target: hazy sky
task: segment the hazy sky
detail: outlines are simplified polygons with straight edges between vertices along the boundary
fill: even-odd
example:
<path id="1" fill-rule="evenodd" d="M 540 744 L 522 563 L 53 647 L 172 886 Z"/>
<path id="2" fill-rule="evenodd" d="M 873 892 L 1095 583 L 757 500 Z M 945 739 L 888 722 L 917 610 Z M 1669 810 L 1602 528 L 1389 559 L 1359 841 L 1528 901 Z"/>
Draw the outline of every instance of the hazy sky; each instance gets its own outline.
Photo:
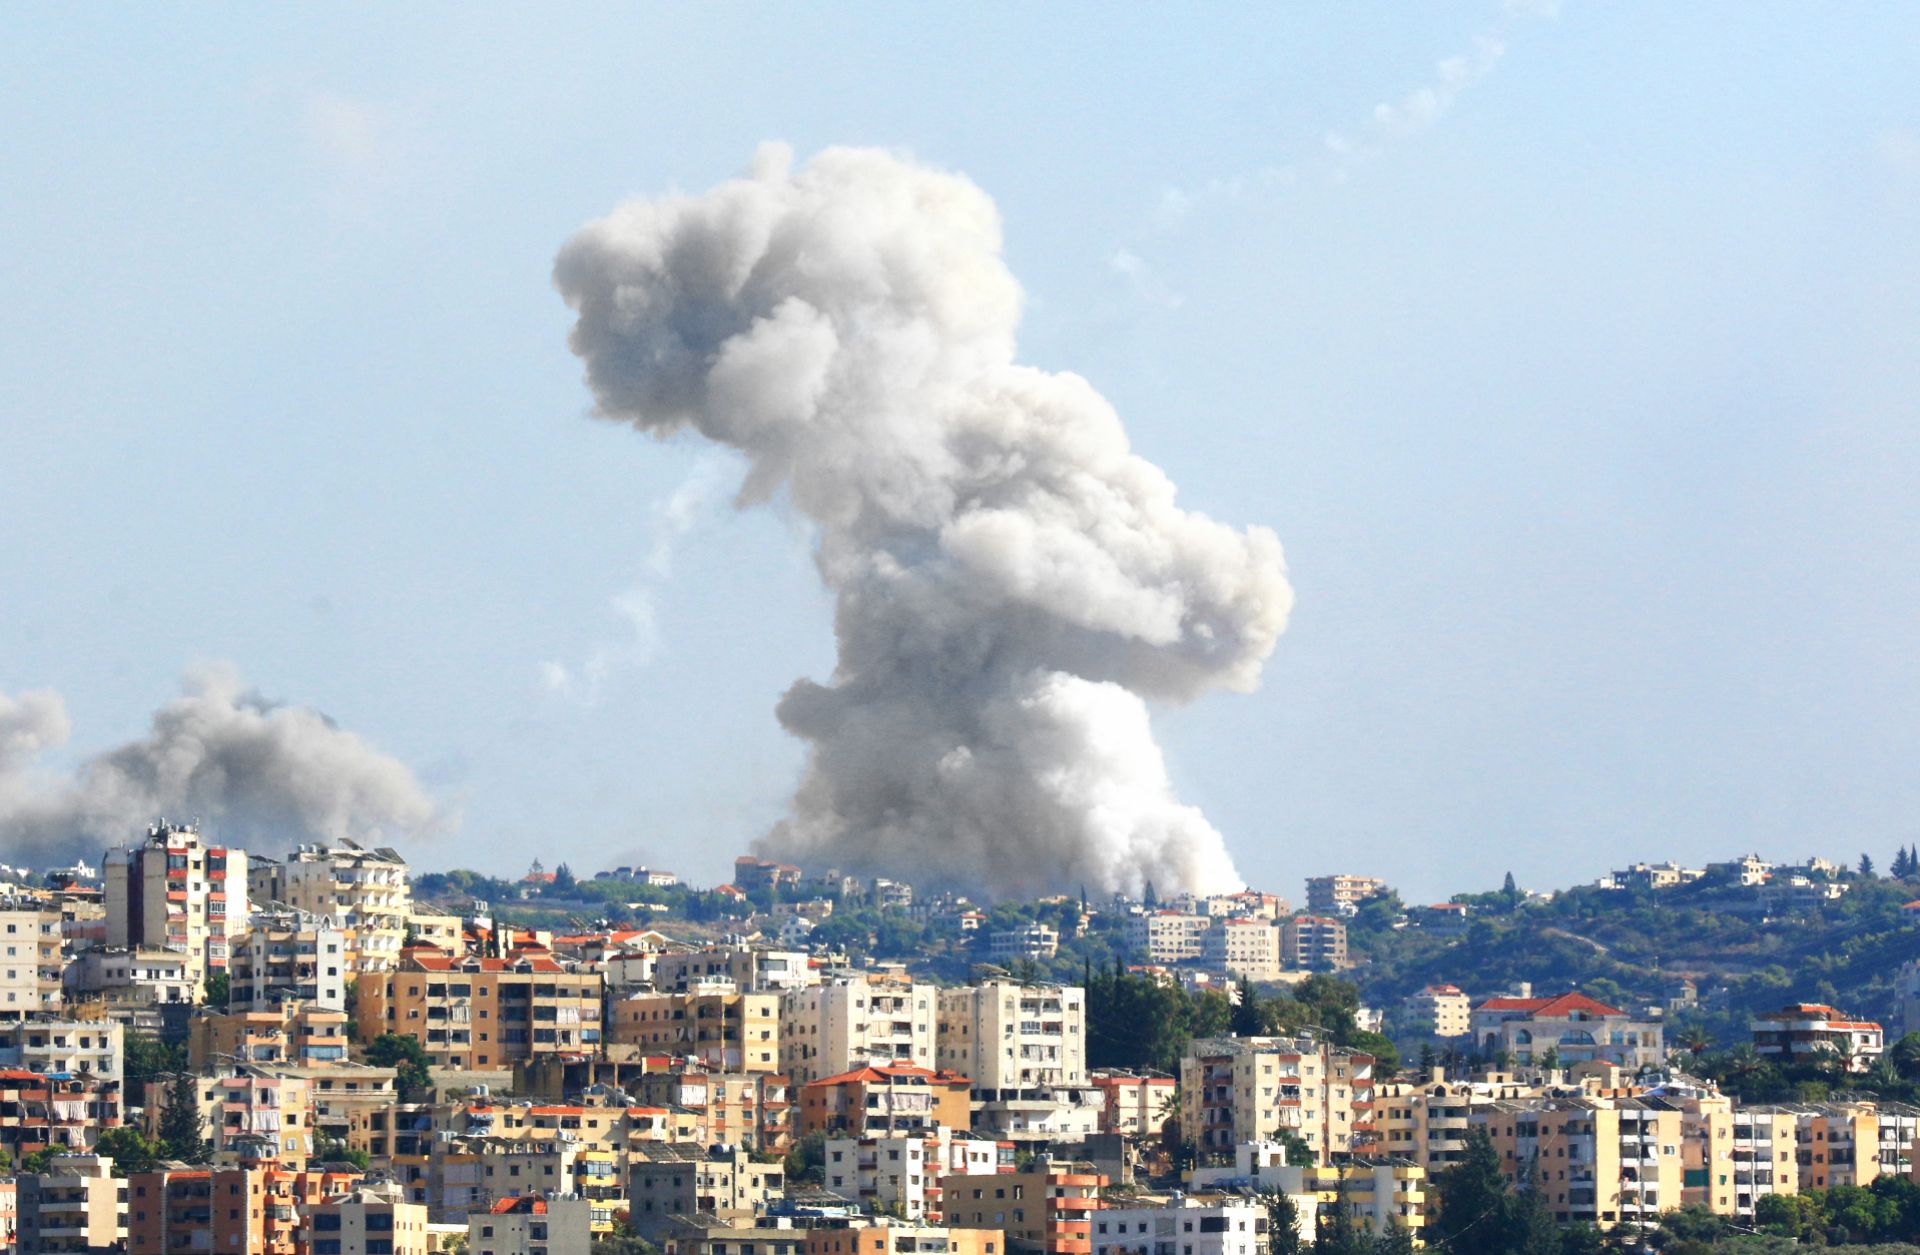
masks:
<path id="1" fill-rule="evenodd" d="M 7 7 L 0 25 L 0 692 L 60 689 L 76 730 L 51 767 L 136 736 L 193 663 L 226 659 L 266 694 L 313 705 L 413 766 L 461 827 L 409 852 L 424 866 L 653 861 L 708 882 L 780 813 L 801 759 L 771 715 L 780 691 L 831 666 L 831 622 L 796 519 L 727 507 L 737 470 L 698 445 L 663 446 L 592 419 L 549 266 L 567 233 L 629 195 L 701 189 L 742 169 L 761 140 L 891 145 L 974 178 L 1001 206 L 1010 264 L 1028 290 L 1023 359 L 1090 378 L 1195 510 L 1279 532 L 1299 601 L 1259 691 L 1157 713 L 1175 781 L 1222 831 L 1251 881 L 1297 897 L 1306 874 L 1377 872 L 1422 898 L 1497 884 L 1563 885 L 1634 858 L 1888 854 L 1920 831 L 1920 14 L 1909 7 L 1566 5 L 1561 11 L 1482 4 L 1207 8 L 832 6 L 489 8 L 272 9 Z"/>

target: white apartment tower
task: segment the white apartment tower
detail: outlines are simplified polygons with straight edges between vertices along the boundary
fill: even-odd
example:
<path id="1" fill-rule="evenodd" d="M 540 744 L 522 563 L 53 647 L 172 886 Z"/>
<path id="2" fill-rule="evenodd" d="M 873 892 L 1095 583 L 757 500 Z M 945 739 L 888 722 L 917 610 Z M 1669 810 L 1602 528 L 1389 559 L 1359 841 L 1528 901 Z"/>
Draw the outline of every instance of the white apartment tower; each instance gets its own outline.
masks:
<path id="1" fill-rule="evenodd" d="M 107 945 L 111 947 L 166 949 L 186 955 L 189 974 L 203 988 L 208 975 L 228 969 L 232 939 L 245 932 L 249 912 L 247 851 L 205 844 L 194 825 L 173 825 L 164 819 L 150 827 L 144 843 L 110 850 L 104 860 Z"/>
<path id="2" fill-rule="evenodd" d="M 940 991 L 936 1029 L 936 1067 L 970 1077 L 977 1101 L 1058 1087 L 1087 1085 L 1085 1042 L 1085 991 L 1081 987 L 1019 984 L 1006 980 Z"/>
<path id="3" fill-rule="evenodd" d="M 932 984 L 869 980 L 861 976 L 836 977 L 825 983 L 785 991 L 781 997 L 781 1066 L 796 1087 L 873 1063 L 904 1063 L 930 1069 L 935 1066 L 938 992 Z"/>
<path id="4" fill-rule="evenodd" d="M 396 967 L 412 907 L 408 864 L 391 848 L 366 849 L 344 838 L 333 845 L 303 844 L 283 861 L 262 860 L 254 877 L 254 896 L 263 903 L 278 903 L 312 915 L 331 917 L 345 934 L 349 972 L 384 972 Z"/>

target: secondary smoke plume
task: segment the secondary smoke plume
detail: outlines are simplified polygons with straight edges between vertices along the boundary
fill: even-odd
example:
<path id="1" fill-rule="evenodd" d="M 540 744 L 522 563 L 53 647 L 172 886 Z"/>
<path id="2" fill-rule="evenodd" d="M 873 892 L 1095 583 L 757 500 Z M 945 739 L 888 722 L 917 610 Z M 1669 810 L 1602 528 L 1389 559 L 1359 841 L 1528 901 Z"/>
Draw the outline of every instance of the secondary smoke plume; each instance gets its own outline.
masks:
<path id="1" fill-rule="evenodd" d="M 1178 507 L 1167 476 L 1131 451 L 1117 414 L 1083 379 L 1015 364 L 1021 289 L 1002 261 L 999 218 L 990 199 L 967 180 L 876 151 L 831 149 L 794 172 L 784 148 L 759 153 L 752 174 L 700 196 L 634 200 L 579 231 L 558 254 L 555 283 L 579 316 L 571 337 L 602 416 L 662 437 L 690 428 L 745 455 L 749 468 L 738 503 L 761 502 L 781 489 L 818 527 L 817 569 L 836 597 L 837 667 L 829 684 L 798 681 L 777 707 L 781 723 L 811 747 L 791 814 L 761 845 L 782 857 L 1005 894 L 1048 888 L 1220 890 L 1241 884 L 1218 831 L 1174 794 L 1150 728 L 1146 700 L 1185 701 L 1211 688 L 1251 689 L 1292 601 L 1278 540 L 1264 527 L 1238 531 Z"/>
<path id="2" fill-rule="evenodd" d="M 71 729 L 64 703 L 56 692 L 0 695 L 0 852 L 7 861 L 43 865 L 98 858 L 104 848 L 137 839 L 155 818 L 200 819 L 208 836 L 272 853 L 303 840 L 348 838 L 385 840 L 425 835 L 444 819 L 407 767 L 309 708 L 271 703 L 245 687 L 231 668 L 212 665 L 189 674 L 182 695 L 154 713 L 148 735 L 86 760 L 68 777 L 37 768 L 38 754 L 64 743 Z"/>

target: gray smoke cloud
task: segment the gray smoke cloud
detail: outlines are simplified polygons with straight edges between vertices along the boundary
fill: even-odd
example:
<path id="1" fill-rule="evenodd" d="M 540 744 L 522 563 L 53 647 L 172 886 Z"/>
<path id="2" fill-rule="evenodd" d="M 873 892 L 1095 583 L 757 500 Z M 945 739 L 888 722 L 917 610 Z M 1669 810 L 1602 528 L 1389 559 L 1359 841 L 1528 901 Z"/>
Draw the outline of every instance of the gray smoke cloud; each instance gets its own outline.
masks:
<path id="1" fill-rule="evenodd" d="M 1241 885 L 1220 833 L 1175 795 L 1150 728 L 1147 701 L 1183 702 L 1214 688 L 1252 689 L 1291 608 L 1280 543 L 1266 528 L 1236 530 L 1176 506 L 1174 484 L 1131 450 L 1117 414 L 1084 379 L 1015 363 L 1021 289 L 1002 261 L 1000 223 L 992 200 L 966 179 L 875 150 L 829 149 L 795 171 L 785 148 L 765 147 L 748 175 L 701 195 L 635 200 L 575 233 L 556 258 L 555 285 L 579 317 L 571 335 L 601 416 L 663 438 L 688 429 L 743 453 L 749 468 L 737 504 L 760 503 L 781 490 L 817 527 L 816 568 L 836 598 L 837 666 L 829 684 L 799 680 L 777 707 L 781 724 L 811 748 L 790 816 L 759 844 L 779 857 L 1006 895 L 1049 889 L 1217 891 Z"/>
<path id="2" fill-rule="evenodd" d="M 299 841 L 346 839 L 386 841 L 428 835 L 450 822 L 405 765 L 310 708 L 274 703 L 247 688 L 229 665 L 209 665 L 188 673 L 181 696 L 155 711 L 147 736 L 86 759 L 68 776 L 50 772 L 36 761 L 43 752 L 64 743 L 71 729 L 64 702 L 56 692 L 0 694 L 0 858 L 42 866 L 81 858 L 97 861 L 104 848 L 139 839 L 155 818 L 199 819 L 210 838 L 273 854 Z"/>

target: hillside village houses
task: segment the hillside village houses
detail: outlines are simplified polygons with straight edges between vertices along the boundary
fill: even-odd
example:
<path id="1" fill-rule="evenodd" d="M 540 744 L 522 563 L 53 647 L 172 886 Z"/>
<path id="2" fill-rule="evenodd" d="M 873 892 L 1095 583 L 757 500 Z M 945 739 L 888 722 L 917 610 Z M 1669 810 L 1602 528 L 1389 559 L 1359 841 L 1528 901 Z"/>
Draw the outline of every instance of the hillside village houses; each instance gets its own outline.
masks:
<path id="1" fill-rule="evenodd" d="M 1387 886 L 1366 876 L 1315 877 L 1303 913 L 1257 890 L 1154 902 L 1046 899 L 1018 918 L 948 895 L 747 857 L 735 862 L 729 918 L 704 928 L 580 920 L 570 932 L 517 926 L 476 901 L 457 914 L 415 902 L 411 871 L 398 851 L 343 842 L 300 845 L 283 857 L 228 847 L 192 826 L 163 821 L 102 860 L 102 884 L 15 885 L 0 906 L 0 1144 L 17 1168 L 10 1203 L 30 1241 L 174 1251 L 204 1230 L 219 1250 L 314 1251 L 353 1239 L 413 1251 L 458 1231 L 474 1251 L 570 1250 L 622 1229 L 694 1255 L 885 1255 L 895 1252 L 1265 1255 L 1267 1212 L 1247 1191 L 1278 1191 L 1292 1199 L 1303 1236 L 1331 1217 L 1423 1244 L 1439 1175 L 1486 1135 L 1511 1186 L 1540 1190 L 1556 1220 L 1615 1227 L 1688 1203 L 1749 1223 L 1764 1196 L 1912 1173 L 1920 1111 L 1871 1100 L 1747 1106 L 1668 1071 L 1662 1012 L 1618 1007 L 1576 991 L 1479 993 L 1437 980 L 1354 1023 L 1428 1045 L 1435 1065 L 1396 1069 L 1325 1031 L 1194 1037 L 1170 1072 L 1095 1065 L 1090 987 L 1064 979 L 1066 943 L 1097 929 L 1148 979 L 1238 997 L 1351 969 L 1348 927 Z M 1859 1073 L 1886 1047 L 1879 1025 L 1804 1002 L 1752 1017 L 1754 1050 L 1787 1063 L 1841 1059 Z M 967 975 L 935 979 L 919 955 L 856 961 L 812 936 L 854 904 L 941 931 Z M 126 1177 L 94 1149 L 112 1128 L 158 1137 L 179 1123 L 179 1102 L 203 1133 L 206 1163 L 172 1162 Z M 1771 893 L 1783 869 L 1741 859 L 1695 876 Z M 1461 901 L 1392 922 L 1445 931 L 1475 909 Z M 680 891 L 672 873 L 626 868 L 598 881 Z M 145 1062 L 155 1040 L 174 1043 L 185 1058 L 185 1084 Z M 267 1203 L 211 1218 L 228 1190 Z M 422 1086 L 394 1042 L 423 1056 L 431 1084 Z M 1190 1168 L 1167 1157 L 1173 1132 L 1196 1152 Z M 1808 864 L 1784 874 L 1825 885 L 1828 872 Z M 1920 962 L 1901 987 L 1920 1006 Z"/>

